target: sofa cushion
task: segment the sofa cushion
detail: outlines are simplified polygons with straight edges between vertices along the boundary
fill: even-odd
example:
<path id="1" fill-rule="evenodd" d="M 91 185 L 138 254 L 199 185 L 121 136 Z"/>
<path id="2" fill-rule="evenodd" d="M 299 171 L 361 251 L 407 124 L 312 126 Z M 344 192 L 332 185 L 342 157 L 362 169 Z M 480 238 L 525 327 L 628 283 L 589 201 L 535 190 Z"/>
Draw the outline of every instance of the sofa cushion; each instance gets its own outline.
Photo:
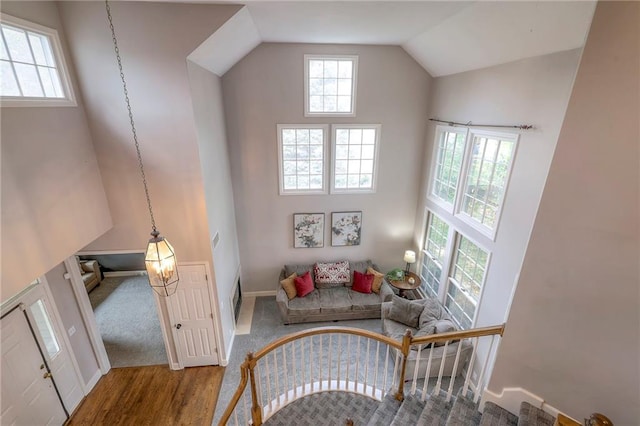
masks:
<path id="1" fill-rule="evenodd" d="M 284 265 L 285 277 L 287 277 L 295 272 L 298 276 L 302 276 L 305 272 L 310 271 L 312 280 L 313 278 L 313 264 L 303 264 L 299 265 Z"/>
<path id="2" fill-rule="evenodd" d="M 320 307 L 322 313 L 342 313 L 351 311 L 352 305 L 352 301 L 349 294 L 349 290 L 345 287 L 336 287 L 338 288 L 333 288 L 318 290 L 320 299 Z"/>
<path id="3" fill-rule="evenodd" d="M 392 297 L 392 306 L 388 318 L 390 319 L 409 326 L 413 328 L 417 328 L 419 323 L 420 316 L 424 307 L 422 303 L 410 301 L 406 299 L 396 296 Z"/>
<path id="4" fill-rule="evenodd" d="M 447 319 L 442 319 L 444 320 L 440 320 L 435 323 L 435 333 L 439 334 L 442 333 L 452 332 L 457 330 L 457 328 L 455 324 L 451 320 Z"/>
<path id="5" fill-rule="evenodd" d="M 371 274 L 363 274 L 357 271 L 354 271 L 354 281 L 352 287 L 352 291 L 356 292 L 368 294 L 372 293 L 372 287 L 373 281 L 375 277 Z"/>
<path id="6" fill-rule="evenodd" d="M 379 293 L 384 279 L 385 274 L 381 273 L 382 272 L 377 271 L 371 267 L 368 267 L 366 271 L 367 274 L 371 274 L 374 275 L 374 280 L 372 286 L 372 291 L 375 293 Z"/>
<path id="7" fill-rule="evenodd" d="M 319 288 L 323 288 L 321 284 L 338 284 L 342 285 L 350 281 L 349 266 L 349 262 L 345 260 L 346 261 L 332 262 L 319 262 L 314 265 L 314 281 Z"/>
<path id="8" fill-rule="evenodd" d="M 287 311 L 288 315 L 293 316 L 302 316 L 307 315 L 320 314 L 320 302 L 319 293 L 317 289 L 312 292 L 304 297 L 296 297 L 292 299 L 288 302 Z"/>
<path id="9" fill-rule="evenodd" d="M 403 336 L 408 328 L 412 333 L 412 335 L 416 333 L 417 329 L 387 318 L 384 318 L 382 322 L 382 328 L 383 334 L 387 336 L 396 340 L 402 340 Z"/>
<path id="10" fill-rule="evenodd" d="M 437 299 L 428 298 L 423 301 L 424 305 L 424 309 L 420 315 L 418 328 L 424 328 L 427 324 L 434 327 L 436 322 L 442 319 L 447 319 L 449 318 L 444 309 L 442 305 Z"/>
<path id="11" fill-rule="evenodd" d="M 304 297 L 309 294 L 315 290 L 311 277 L 309 270 L 306 273 L 299 277 L 295 277 L 294 280 L 296 291 L 298 297 Z"/>
<path id="12" fill-rule="evenodd" d="M 297 292 L 295 284 L 295 278 L 297 278 L 297 274 L 295 272 L 283 280 L 280 281 L 282 287 L 285 291 L 289 300 L 290 300 L 297 296 Z"/>
<path id="13" fill-rule="evenodd" d="M 374 293 L 369 293 L 369 294 L 357 292 L 352 289 L 348 289 L 349 295 L 351 299 L 352 305 L 352 310 L 356 311 L 359 310 L 372 310 L 379 309 L 381 305 L 381 299 L 379 295 Z"/>

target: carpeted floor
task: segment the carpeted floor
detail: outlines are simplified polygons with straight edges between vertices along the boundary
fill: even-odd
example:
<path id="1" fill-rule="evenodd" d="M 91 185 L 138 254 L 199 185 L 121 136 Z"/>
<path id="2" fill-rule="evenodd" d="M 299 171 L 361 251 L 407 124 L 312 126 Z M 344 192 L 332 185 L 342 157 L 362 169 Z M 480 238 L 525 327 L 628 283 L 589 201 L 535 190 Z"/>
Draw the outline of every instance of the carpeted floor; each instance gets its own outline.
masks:
<path id="1" fill-rule="evenodd" d="M 153 293 L 146 276 L 136 276 L 134 277 L 113 277 L 105 278 L 89 295 L 99 329 L 112 367 L 126 367 L 165 364 L 168 362 Z"/>

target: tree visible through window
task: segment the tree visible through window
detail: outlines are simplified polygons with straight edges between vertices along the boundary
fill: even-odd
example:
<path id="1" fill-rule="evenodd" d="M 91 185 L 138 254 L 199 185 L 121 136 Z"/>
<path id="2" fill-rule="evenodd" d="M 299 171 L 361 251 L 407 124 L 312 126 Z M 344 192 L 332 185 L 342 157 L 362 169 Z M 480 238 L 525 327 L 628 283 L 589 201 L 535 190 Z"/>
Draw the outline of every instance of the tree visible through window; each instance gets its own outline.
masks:
<path id="1" fill-rule="evenodd" d="M 326 193 L 325 178 L 325 162 L 326 126 L 282 125 L 278 125 L 279 156 L 280 164 L 280 193 Z"/>
<path id="2" fill-rule="evenodd" d="M 305 55 L 305 115 L 311 116 L 316 115 L 355 115 L 355 93 L 357 70 L 357 56 L 331 56 Z"/>
<path id="3" fill-rule="evenodd" d="M 433 213 L 429 213 L 423 253 L 423 259 L 421 267 L 421 272 L 422 286 L 428 296 L 437 299 L 439 292 L 441 275 L 445 259 L 445 254 L 447 247 L 447 243 L 449 232 L 449 225 Z"/>
<path id="4" fill-rule="evenodd" d="M 372 192 L 375 188 L 375 182 L 377 151 L 380 125 L 335 125 L 333 131 L 333 163 L 332 192 Z"/>

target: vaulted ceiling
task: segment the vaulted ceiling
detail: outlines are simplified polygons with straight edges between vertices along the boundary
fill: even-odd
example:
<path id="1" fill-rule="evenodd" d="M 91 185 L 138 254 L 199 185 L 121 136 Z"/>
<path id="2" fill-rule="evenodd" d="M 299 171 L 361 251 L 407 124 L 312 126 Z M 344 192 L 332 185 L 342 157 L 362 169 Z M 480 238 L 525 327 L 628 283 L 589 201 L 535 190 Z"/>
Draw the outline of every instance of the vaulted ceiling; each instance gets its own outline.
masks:
<path id="1" fill-rule="evenodd" d="M 345 2 L 304 1 L 248 1 L 243 8 L 195 51 L 189 58 L 218 75 L 222 75 L 261 42 L 400 45 L 433 76 L 442 76 L 581 47 L 585 41 L 595 6 L 593 1 L 497 1 L 462 2 L 450 1 L 422 1 L 400 2 L 363 1 Z"/>

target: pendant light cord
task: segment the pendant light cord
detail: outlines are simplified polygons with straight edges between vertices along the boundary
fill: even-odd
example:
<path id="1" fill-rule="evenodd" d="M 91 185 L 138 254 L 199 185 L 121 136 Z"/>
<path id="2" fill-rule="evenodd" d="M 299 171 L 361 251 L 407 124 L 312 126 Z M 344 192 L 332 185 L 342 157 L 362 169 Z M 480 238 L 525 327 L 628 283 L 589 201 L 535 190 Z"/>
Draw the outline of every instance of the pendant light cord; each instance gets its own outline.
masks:
<path id="1" fill-rule="evenodd" d="M 110 6 L 107 0 L 105 0 L 106 10 L 111 31 L 114 48 L 121 79 L 131 127 L 137 155 L 140 172 L 142 179 L 152 226 L 152 235 L 157 232 L 148 188 L 140 149 L 131 106 L 130 103 L 127 86 L 124 74 L 117 40 L 111 14 Z"/>

